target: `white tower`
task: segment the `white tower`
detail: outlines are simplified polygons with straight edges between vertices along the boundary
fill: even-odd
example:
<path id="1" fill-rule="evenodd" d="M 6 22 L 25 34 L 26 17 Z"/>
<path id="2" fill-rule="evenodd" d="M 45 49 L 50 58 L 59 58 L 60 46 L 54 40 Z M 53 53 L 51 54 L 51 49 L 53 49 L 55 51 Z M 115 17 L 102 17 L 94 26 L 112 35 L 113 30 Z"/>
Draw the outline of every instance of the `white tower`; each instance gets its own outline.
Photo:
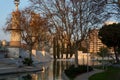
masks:
<path id="1" fill-rule="evenodd" d="M 19 0 L 14 0 L 15 6 L 16 6 L 16 10 L 12 12 L 12 19 L 11 23 L 12 23 L 10 28 L 7 29 L 11 32 L 11 37 L 10 44 L 8 45 L 10 45 L 8 49 L 9 51 L 8 56 L 14 58 L 15 58 L 19 57 L 20 53 L 21 39 L 21 32 L 20 21 L 21 17 L 20 19 L 21 14 L 19 10 L 18 11 Z"/>
<path id="2" fill-rule="evenodd" d="M 15 6 L 16 6 L 16 10 L 13 12 L 12 13 L 12 26 L 10 30 L 11 32 L 11 37 L 10 46 L 15 47 L 20 47 L 21 45 L 21 34 L 20 21 L 20 16 L 21 14 L 19 10 L 18 11 L 19 0 L 14 0 Z"/>

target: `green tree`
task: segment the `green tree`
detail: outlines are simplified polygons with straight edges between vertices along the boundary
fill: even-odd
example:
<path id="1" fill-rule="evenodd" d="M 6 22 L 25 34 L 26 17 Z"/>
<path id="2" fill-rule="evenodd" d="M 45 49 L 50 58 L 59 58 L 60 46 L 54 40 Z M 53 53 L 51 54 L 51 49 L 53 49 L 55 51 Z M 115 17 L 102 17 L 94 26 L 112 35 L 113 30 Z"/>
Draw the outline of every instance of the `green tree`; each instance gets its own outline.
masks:
<path id="1" fill-rule="evenodd" d="M 102 56 L 102 61 L 101 61 L 103 66 L 103 70 L 105 66 L 104 63 L 104 57 L 108 57 L 109 60 L 109 51 L 107 47 L 101 47 L 100 50 L 101 51 L 97 53 L 101 58 Z"/>
<path id="2" fill-rule="evenodd" d="M 100 48 L 100 52 L 97 53 L 99 56 L 104 57 L 108 56 L 109 54 L 108 48 L 102 47 Z"/>
<path id="3" fill-rule="evenodd" d="M 118 50 L 120 47 L 120 23 L 116 23 L 108 25 L 103 25 L 103 26 L 99 31 L 99 37 L 103 43 L 104 44 L 108 46 L 109 47 L 113 47 L 116 60 L 116 62 L 119 62 L 118 54 Z"/>

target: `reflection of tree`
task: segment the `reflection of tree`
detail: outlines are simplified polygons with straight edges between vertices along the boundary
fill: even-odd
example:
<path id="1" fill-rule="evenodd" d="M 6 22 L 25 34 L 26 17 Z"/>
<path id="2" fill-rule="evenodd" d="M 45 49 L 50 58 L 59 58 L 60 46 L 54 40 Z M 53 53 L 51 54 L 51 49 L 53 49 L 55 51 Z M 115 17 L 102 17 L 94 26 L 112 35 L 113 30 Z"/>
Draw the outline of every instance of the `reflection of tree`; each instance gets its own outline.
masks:
<path id="1" fill-rule="evenodd" d="M 62 73 L 65 69 L 69 68 L 70 64 L 71 65 L 70 61 L 58 61 L 54 60 L 52 66 L 53 64 L 53 70 L 52 72 L 48 72 L 52 70 L 48 70 L 50 69 L 50 67 L 46 68 L 45 69 L 44 71 L 36 74 L 30 74 L 32 75 L 28 74 L 22 77 L 22 80 L 49 80 L 50 76 L 51 78 L 51 73 L 53 72 L 53 80 L 57 80 L 60 79 Z M 49 73 L 50 73 L 50 74 L 49 75 Z"/>
<path id="2" fill-rule="evenodd" d="M 29 74 L 26 75 L 21 78 L 24 80 L 32 80 L 32 76 Z"/>
<path id="3" fill-rule="evenodd" d="M 49 75 L 50 77 L 49 72 L 49 67 L 45 68 L 44 66 L 44 70 L 37 74 L 37 76 L 38 76 L 36 80 L 49 80 Z M 35 80 L 34 78 L 33 80 Z M 51 73 L 51 72 L 50 71 L 50 73 Z"/>
<path id="4" fill-rule="evenodd" d="M 65 69 L 63 60 L 61 63 L 61 70 L 63 71 Z"/>
<path id="5" fill-rule="evenodd" d="M 53 63 L 53 80 L 54 80 L 59 77 L 64 70 L 68 68 L 69 68 L 70 64 L 71 65 L 69 61 L 58 61 L 54 60 Z"/>
<path id="6" fill-rule="evenodd" d="M 56 76 L 57 78 L 60 74 L 60 66 L 61 68 L 60 62 L 62 61 L 57 61 L 56 64 L 57 64 L 56 69 Z"/>
<path id="7" fill-rule="evenodd" d="M 53 63 L 53 80 L 55 80 L 55 75 L 56 77 L 55 73 L 56 75 L 56 60 L 54 60 Z"/>

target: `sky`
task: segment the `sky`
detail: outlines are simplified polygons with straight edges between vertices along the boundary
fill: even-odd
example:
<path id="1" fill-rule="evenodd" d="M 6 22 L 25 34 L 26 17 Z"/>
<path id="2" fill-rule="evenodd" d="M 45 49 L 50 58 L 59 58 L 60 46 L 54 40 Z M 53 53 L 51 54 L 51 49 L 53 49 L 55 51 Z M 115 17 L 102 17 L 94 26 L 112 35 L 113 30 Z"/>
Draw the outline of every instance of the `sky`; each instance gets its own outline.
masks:
<path id="1" fill-rule="evenodd" d="M 14 0 L 0 0 L 0 40 L 5 40 L 9 41 L 10 39 L 10 35 L 8 33 L 4 33 L 3 29 L 5 25 L 6 21 L 6 20 L 9 16 L 11 13 L 11 12 L 15 10 Z M 29 3 L 28 0 L 20 0 L 19 9 L 22 9 L 28 6 Z"/>
<path id="2" fill-rule="evenodd" d="M 11 13 L 11 12 L 15 10 L 14 0 L 0 0 L 0 40 L 5 40 L 10 41 L 10 34 L 6 33 L 4 33 L 3 29 L 5 26 L 6 20 L 9 16 Z M 20 0 L 19 8 L 20 10 L 28 6 L 29 6 L 29 1 L 27 0 Z"/>

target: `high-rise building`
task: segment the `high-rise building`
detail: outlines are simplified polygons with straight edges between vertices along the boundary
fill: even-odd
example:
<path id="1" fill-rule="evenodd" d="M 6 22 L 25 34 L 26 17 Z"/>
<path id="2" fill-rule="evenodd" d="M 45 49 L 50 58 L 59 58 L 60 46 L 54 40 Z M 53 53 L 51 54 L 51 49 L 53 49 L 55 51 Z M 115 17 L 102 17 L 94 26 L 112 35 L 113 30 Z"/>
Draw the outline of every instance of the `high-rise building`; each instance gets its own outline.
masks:
<path id="1" fill-rule="evenodd" d="M 94 29 L 90 31 L 89 36 L 89 41 L 88 39 L 89 43 L 89 45 L 88 43 L 89 47 L 88 51 L 91 53 L 95 53 L 99 52 L 100 48 L 102 47 L 106 47 L 101 41 L 98 36 L 99 29 Z"/>

